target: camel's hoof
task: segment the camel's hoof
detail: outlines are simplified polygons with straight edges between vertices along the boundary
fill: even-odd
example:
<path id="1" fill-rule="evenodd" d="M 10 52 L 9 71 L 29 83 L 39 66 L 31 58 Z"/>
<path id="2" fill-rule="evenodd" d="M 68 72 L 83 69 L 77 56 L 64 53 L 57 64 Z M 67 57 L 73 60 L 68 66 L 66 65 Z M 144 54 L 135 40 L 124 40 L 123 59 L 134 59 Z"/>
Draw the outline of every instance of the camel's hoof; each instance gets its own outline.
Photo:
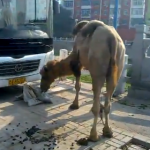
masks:
<path id="1" fill-rule="evenodd" d="M 72 110 L 80 109 L 79 108 L 79 106 L 74 104 L 71 104 L 69 108 Z"/>
<path id="2" fill-rule="evenodd" d="M 100 137 L 99 139 L 99 136 L 95 135 L 97 136 L 92 136 L 90 135 L 88 139 L 88 141 L 95 142 L 99 141 Z"/>
<path id="3" fill-rule="evenodd" d="M 103 130 L 103 136 L 108 138 L 112 138 L 113 136 L 113 132 L 111 128 L 109 127 L 104 127 Z"/>
<path id="4" fill-rule="evenodd" d="M 97 132 L 94 132 L 93 134 L 92 129 L 89 137 L 88 140 L 92 142 L 96 142 L 99 141 L 100 138 L 99 137 L 97 134 Z"/>

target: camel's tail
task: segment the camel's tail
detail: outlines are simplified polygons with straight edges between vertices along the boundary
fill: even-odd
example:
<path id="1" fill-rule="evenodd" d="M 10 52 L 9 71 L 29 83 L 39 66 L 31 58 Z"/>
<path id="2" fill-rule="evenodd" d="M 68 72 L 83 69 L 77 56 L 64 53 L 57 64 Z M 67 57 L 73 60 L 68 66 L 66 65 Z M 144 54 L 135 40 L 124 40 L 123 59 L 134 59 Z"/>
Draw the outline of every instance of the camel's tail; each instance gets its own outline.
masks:
<path id="1" fill-rule="evenodd" d="M 108 41 L 108 43 L 110 47 L 109 50 L 110 48 L 110 59 L 109 66 L 107 72 L 106 78 L 109 79 L 111 77 L 113 81 L 113 85 L 116 86 L 118 81 L 118 68 L 116 60 L 117 51 L 118 45 L 117 38 L 114 36 L 112 36 Z"/>
<path id="2" fill-rule="evenodd" d="M 84 26 L 81 31 L 81 33 L 83 37 L 87 37 L 88 35 L 91 36 L 93 34 L 97 27 L 105 25 L 102 21 L 94 20 L 91 21 Z"/>

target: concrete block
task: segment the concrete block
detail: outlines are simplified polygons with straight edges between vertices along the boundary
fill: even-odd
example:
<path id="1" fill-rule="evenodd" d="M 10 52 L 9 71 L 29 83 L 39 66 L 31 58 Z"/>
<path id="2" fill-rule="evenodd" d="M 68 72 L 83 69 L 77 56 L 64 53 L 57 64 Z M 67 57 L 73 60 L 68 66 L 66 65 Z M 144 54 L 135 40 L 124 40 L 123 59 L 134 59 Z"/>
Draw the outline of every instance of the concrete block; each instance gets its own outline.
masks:
<path id="1" fill-rule="evenodd" d="M 98 149 L 99 150 L 104 150 L 110 147 L 110 145 L 106 143 L 101 145 L 100 146 Z"/>
<path id="2" fill-rule="evenodd" d="M 120 134 L 119 135 L 114 138 L 120 140 L 121 140 L 127 136 Z"/>
<path id="3" fill-rule="evenodd" d="M 116 138 L 112 138 L 111 141 L 120 145 L 121 146 L 125 144 L 123 141 L 115 139 Z"/>
<path id="4" fill-rule="evenodd" d="M 112 130 L 118 133 L 122 133 L 123 131 L 121 129 L 117 128 L 113 128 Z"/>
<path id="5" fill-rule="evenodd" d="M 133 137 L 133 133 L 126 131 L 125 131 L 120 134 L 125 135 L 129 137 Z"/>
<path id="6" fill-rule="evenodd" d="M 125 143 L 129 143 L 132 139 L 132 137 L 130 137 L 126 136 L 126 137 L 121 140 L 121 141 Z"/>
<path id="7" fill-rule="evenodd" d="M 122 147 L 121 146 L 120 144 L 114 143 L 115 142 L 108 140 L 110 141 L 105 142 L 111 146 L 118 148 Z"/>
<path id="8" fill-rule="evenodd" d="M 137 135 L 133 137 L 132 142 L 133 143 L 135 143 L 136 145 L 136 143 L 144 146 L 150 149 L 150 141 L 148 141 L 149 139 L 147 137 L 139 135 Z"/>
<path id="9" fill-rule="evenodd" d="M 104 150 L 116 150 L 116 147 L 112 146 L 109 147 Z"/>

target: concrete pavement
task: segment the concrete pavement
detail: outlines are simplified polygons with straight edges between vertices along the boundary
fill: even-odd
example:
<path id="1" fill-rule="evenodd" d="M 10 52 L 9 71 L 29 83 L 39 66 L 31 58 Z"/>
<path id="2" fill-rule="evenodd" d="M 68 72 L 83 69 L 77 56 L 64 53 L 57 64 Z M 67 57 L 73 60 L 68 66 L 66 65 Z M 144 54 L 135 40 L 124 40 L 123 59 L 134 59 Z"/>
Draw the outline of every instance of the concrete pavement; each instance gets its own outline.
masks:
<path id="1" fill-rule="evenodd" d="M 92 98 L 91 85 L 87 84 L 82 84 L 82 87 L 80 95 L 80 109 L 74 111 L 68 110 L 69 105 L 71 104 L 73 100 L 75 95 L 75 91 L 70 89 L 73 86 L 70 82 L 64 85 L 68 86 L 70 90 L 57 93 L 57 89 L 52 89 L 55 91 L 55 95 L 51 93 L 51 97 L 53 104 L 41 104 L 36 106 L 28 107 L 25 102 L 21 101 L 13 102 L 15 96 L 21 93 L 21 88 L 8 88 L 0 90 L 0 150 L 21 150 L 25 149 L 40 150 L 48 149 L 67 150 L 71 149 L 74 150 L 118 150 L 128 142 L 131 141 L 130 149 L 143 149 L 141 147 L 134 145 L 134 141 L 145 146 L 144 149 L 150 149 L 150 111 L 149 107 L 143 110 L 136 107 L 132 107 L 126 103 L 126 99 L 118 102 L 117 100 L 113 102 L 111 111 L 110 120 L 111 126 L 114 132 L 114 138 L 108 139 L 101 136 L 103 127 L 101 121 L 99 121 L 98 126 L 98 131 L 100 136 L 100 140 L 95 143 L 91 142 L 86 146 L 80 146 L 76 144 L 75 140 L 89 135 L 92 123 L 93 123 L 93 115 L 89 111 L 92 105 Z M 38 138 L 45 136 L 50 136 L 53 130 L 55 136 L 47 141 L 35 144 L 32 144 L 31 140 L 26 136 L 25 131 L 28 131 L 32 126 L 36 126 L 43 130 L 38 133 Z M 135 101 L 131 103 L 133 104 Z"/>

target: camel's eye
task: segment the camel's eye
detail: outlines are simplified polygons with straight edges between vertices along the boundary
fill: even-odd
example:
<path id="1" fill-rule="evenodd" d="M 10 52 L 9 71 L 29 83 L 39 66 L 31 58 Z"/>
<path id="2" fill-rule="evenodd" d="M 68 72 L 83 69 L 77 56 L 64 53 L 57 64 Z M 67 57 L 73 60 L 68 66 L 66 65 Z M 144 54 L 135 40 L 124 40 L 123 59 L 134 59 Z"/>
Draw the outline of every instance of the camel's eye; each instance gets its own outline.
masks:
<path id="1" fill-rule="evenodd" d="M 48 70 L 47 66 L 44 66 L 44 71 L 47 72 Z"/>
<path id="2" fill-rule="evenodd" d="M 43 76 L 42 75 L 42 80 L 47 80 L 48 78 L 49 77 Z"/>

